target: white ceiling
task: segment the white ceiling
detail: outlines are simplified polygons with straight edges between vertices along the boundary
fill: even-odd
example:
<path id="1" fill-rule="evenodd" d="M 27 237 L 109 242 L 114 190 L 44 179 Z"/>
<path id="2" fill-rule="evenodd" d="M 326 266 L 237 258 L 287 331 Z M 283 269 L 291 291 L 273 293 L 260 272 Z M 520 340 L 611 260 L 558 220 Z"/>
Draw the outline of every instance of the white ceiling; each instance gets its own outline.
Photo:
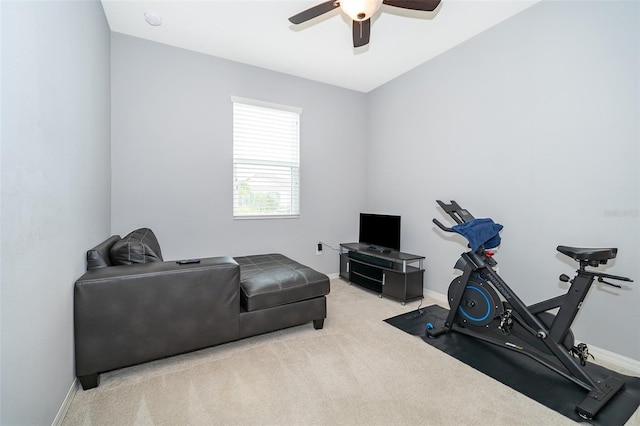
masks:
<path id="1" fill-rule="evenodd" d="M 383 5 L 372 19 L 370 45 L 355 49 L 352 45 L 351 22 L 338 8 L 320 17 L 296 26 L 289 23 L 288 17 L 324 1 L 288 0 L 275 1 L 265 0 L 170 0 L 151 1 L 145 0 L 101 0 L 112 31 L 301 77 L 363 92 L 368 92 L 534 4 L 538 0 L 444 0 L 434 12 L 411 11 Z M 144 15 L 148 10 L 156 13 L 164 20 L 161 26 L 151 26 L 145 22 Z"/>

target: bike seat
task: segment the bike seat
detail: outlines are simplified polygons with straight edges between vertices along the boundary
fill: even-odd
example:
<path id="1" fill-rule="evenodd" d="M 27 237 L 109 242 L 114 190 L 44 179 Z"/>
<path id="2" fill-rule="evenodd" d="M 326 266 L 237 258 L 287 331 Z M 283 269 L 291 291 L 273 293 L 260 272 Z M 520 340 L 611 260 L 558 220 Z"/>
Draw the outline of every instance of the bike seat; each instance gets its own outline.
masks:
<path id="1" fill-rule="evenodd" d="M 617 254 L 617 248 L 580 248 L 565 246 L 558 246 L 556 250 L 578 261 L 596 261 L 602 263 L 606 263 L 607 260 L 615 258 Z"/>

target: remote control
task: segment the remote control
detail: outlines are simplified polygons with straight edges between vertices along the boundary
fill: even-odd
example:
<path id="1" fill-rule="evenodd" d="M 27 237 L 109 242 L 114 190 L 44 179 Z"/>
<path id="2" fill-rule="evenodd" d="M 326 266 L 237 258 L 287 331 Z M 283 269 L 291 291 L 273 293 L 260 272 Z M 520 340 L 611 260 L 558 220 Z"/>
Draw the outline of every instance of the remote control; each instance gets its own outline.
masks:
<path id="1" fill-rule="evenodd" d="M 177 263 L 182 265 L 187 264 L 200 263 L 200 259 L 187 259 L 183 260 L 177 261 Z"/>

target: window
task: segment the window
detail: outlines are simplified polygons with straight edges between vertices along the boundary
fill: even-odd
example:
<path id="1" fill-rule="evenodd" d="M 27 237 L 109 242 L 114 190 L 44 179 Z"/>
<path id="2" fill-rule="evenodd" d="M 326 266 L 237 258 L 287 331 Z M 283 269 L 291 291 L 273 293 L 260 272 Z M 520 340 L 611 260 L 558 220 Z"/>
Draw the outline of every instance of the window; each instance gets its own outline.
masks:
<path id="1" fill-rule="evenodd" d="M 233 218 L 298 217 L 300 212 L 299 199 L 300 177 L 299 128 L 301 109 L 278 105 L 242 98 L 233 97 Z"/>

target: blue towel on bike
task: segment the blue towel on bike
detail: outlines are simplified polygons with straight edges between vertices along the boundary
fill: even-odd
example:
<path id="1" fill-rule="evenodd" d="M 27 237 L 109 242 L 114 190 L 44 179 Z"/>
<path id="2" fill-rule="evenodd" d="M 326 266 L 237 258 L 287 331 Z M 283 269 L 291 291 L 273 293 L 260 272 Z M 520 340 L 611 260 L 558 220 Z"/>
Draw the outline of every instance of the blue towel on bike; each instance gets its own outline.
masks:
<path id="1" fill-rule="evenodd" d="M 466 238 L 469 242 L 472 251 L 475 252 L 479 247 L 483 246 L 487 249 L 494 248 L 500 245 L 501 240 L 499 233 L 503 228 L 503 226 L 495 223 L 491 218 L 478 218 L 467 222 L 453 226 L 452 230 Z"/>

